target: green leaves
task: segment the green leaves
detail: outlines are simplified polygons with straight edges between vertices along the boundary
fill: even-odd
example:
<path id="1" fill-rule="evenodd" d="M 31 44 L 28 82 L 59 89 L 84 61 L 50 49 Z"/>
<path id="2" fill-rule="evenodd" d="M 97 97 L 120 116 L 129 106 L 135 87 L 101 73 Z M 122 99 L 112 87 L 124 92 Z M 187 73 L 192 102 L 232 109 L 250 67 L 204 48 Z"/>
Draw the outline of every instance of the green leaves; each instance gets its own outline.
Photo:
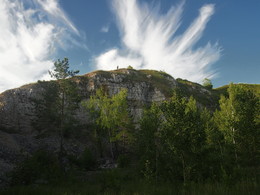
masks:
<path id="1" fill-rule="evenodd" d="M 82 103 L 82 105 L 86 108 L 91 112 L 92 116 L 96 118 L 96 123 L 100 126 L 104 128 L 110 129 L 113 131 L 118 128 L 122 129 L 122 130 L 126 128 L 130 121 L 129 118 L 128 114 L 126 98 L 127 94 L 127 90 L 126 89 L 122 89 L 119 93 L 110 97 L 101 89 L 97 90 L 97 91 L 95 96 L 91 96 L 89 100 Z"/>
<path id="2" fill-rule="evenodd" d="M 187 180 L 194 180 L 198 179 L 202 168 L 200 159 L 206 144 L 206 136 L 204 126 L 204 121 L 201 112 L 198 108 L 195 99 L 192 97 L 189 99 L 180 96 L 179 92 L 175 91 L 171 99 L 158 105 L 154 104 L 145 112 L 140 124 L 140 129 L 138 142 L 141 158 L 140 162 L 144 173 L 146 170 L 146 162 L 149 162 L 149 171 L 153 171 L 153 175 L 156 177 L 160 177 L 167 180 L 171 179 L 183 178 L 184 182 Z"/>
<path id="3" fill-rule="evenodd" d="M 58 60 L 54 62 L 54 69 L 53 71 L 49 71 L 50 76 L 53 78 L 57 79 L 57 80 L 61 79 L 65 79 L 69 77 L 72 77 L 79 73 L 79 70 L 73 71 L 74 70 L 69 70 L 69 62 L 68 58 L 64 58 L 63 60 L 58 59 Z"/>
<path id="4" fill-rule="evenodd" d="M 210 89 L 214 88 L 213 87 L 211 80 L 207 78 L 205 78 L 202 82 L 202 84 L 205 88 Z"/>
<path id="5" fill-rule="evenodd" d="M 121 142 L 123 146 L 128 145 L 133 139 L 133 137 L 129 131 L 130 124 L 131 122 L 128 113 L 128 108 L 126 99 L 127 95 L 127 89 L 122 89 L 119 93 L 109 97 L 107 93 L 101 88 L 96 91 L 96 95 L 91 96 L 89 100 L 82 103 L 82 106 L 86 108 L 90 113 L 94 122 L 100 129 L 104 129 L 107 131 L 109 140 L 111 147 L 112 158 L 114 158 L 113 150 L 112 147 L 112 143 Z"/>
<path id="6" fill-rule="evenodd" d="M 260 160 L 256 158 L 259 153 L 259 141 L 255 138 L 260 136 L 260 128 L 258 120 L 260 114 L 259 112 L 260 108 L 259 105 L 260 99 L 252 91 L 247 89 L 242 85 L 238 85 L 230 84 L 228 89 L 228 93 L 229 97 L 222 96 L 219 102 L 220 104 L 220 110 L 217 110 L 214 115 L 214 119 L 220 131 L 223 133 L 225 142 L 229 145 L 233 147 L 233 154 L 238 164 L 256 164 Z M 245 155 L 248 158 L 244 158 Z"/>

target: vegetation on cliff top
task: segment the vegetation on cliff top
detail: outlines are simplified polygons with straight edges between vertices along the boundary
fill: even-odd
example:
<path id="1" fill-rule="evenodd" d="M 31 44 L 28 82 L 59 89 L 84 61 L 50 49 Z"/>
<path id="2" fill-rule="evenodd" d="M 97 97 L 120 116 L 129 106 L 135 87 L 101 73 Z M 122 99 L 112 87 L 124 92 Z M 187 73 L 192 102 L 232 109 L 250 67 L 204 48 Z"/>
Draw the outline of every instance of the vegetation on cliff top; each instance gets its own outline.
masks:
<path id="1" fill-rule="evenodd" d="M 57 190 L 53 193 L 99 193 L 103 194 L 128 193 L 170 194 L 174 192 L 183 194 L 195 191 L 195 194 L 200 192 L 205 194 L 212 193 L 218 194 L 232 192 L 238 194 L 248 191 L 255 193 L 259 187 L 259 166 L 260 106 L 260 85 L 234 84 L 215 89 L 211 89 L 189 81 L 180 79 L 175 80 L 165 72 L 150 70 L 135 70 L 131 68 L 111 71 L 97 71 L 84 76 L 77 76 L 69 80 L 70 84 L 60 83 L 64 79 L 48 82 L 39 82 L 38 84 L 46 87 L 42 99 L 35 103 L 35 107 L 38 111 L 39 120 L 33 121 L 37 128 L 47 131 L 59 130 L 61 148 L 66 139 L 70 139 L 69 135 L 65 137 L 66 131 L 74 131 L 81 135 L 81 139 L 92 137 L 92 146 L 98 148 L 94 153 L 88 145 L 80 156 L 74 156 L 66 152 L 66 149 L 58 155 L 53 151 L 39 151 L 26 158 L 24 162 L 19 163 L 11 176 L 12 185 L 37 184 L 41 192 L 41 186 L 56 188 L 56 184 L 71 185 L 75 189 L 75 183 L 82 183 L 87 186 L 93 186 L 88 189 L 81 187 L 82 191 L 74 189 Z M 159 103 L 154 103 L 144 111 L 142 118 L 136 126 L 132 124 L 127 103 L 127 90 L 122 90 L 118 93 L 110 96 L 105 89 L 99 89 L 94 92 L 88 101 L 83 101 L 79 105 L 79 99 L 69 92 L 78 90 L 75 81 L 79 79 L 99 75 L 107 79 L 113 78 L 113 74 L 123 75 L 123 82 L 148 82 L 155 88 L 163 92 L 168 99 Z M 89 116 L 89 126 L 82 126 L 75 121 L 75 106 L 81 106 L 87 109 L 83 112 Z M 112 165 L 105 169 L 101 167 L 103 158 L 111 161 Z M 21 188 L 25 193 L 35 190 L 31 188 Z M 134 188 L 139 182 L 143 184 L 140 188 Z M 82 134 L 81 131 L 88 131 L 87 135 Z M 213 190 L 215 184 L 220 187 Z M 12 188 L 5 192 L 12 192 Z M 66 108 L 65 103 L 70 103 Z M 174 184 L 174 189 L 169 185 Z"/>
<path id="2" fill-rule="evenodd" d="M 132 142 L 120 142 L 112 137 L 125 128 L 121 124 L 127 115 L 119 114 L 126 111 L 125 106 L 126 95 L 124 91 L 110 98 L 100 90 L 97 95 L 92 96 L 90 102 L 85 102 L 86 107 L 94 111 L 93 123 L 97 124 L 96 129 L 107 133 L 95 135 L 102 142 L 101 146 L 104 150 L 106 141 L 113 140 L 114 145 L 111 149 L 113 154 L 112 161 L 117 162 L 120 168 L 98 169 L 93 162 L 97 163 L 89 150 L 84 155 L 82 159 L 73 158 L 64 153 L 64 157 L 68 159 L 68 170 L 60 168 L 56 157 L 41 152 L 35 154 L 20 165 L 12 175 L 13 184 L 33 184 L 37 181 L 44 182 L 40 185 L 54 186 L 48 190 L 54 193 L 71 193 L 71 190 L 77 193 L 113 194 L 117 193 L 124 194 L 140 194 L 144 193 L 155 194 L 170 194 L 175 193 L 184 194 L 188 193 L 199 194 L 224 194 L 228 193 L 241 194 L 247 193 L 256 194 L 259 188 L 259 142 L 258 138 L 260 131 L 259 120 L 260 102 L 258 97 L 244 86 L 231 84 L 228 89 L 228 97 L 221 96 L 219 109 L 212 113 L 197 106 L 196 100 L 192 97 L 188 99 L 178 90 L 174 91 L 173 95 L 170 99 L 159 104 L 155 103 L 145 111 L 137 130 L 134 126 L 127 132 L 134 137 Z M 14 188 L 25 193 L 32 191 L 42 191 L 41 187 L 36 188 Z M 57 181 L 60 185 L 71 186 L 71 188 L 64 188 L 62 192 L 57 186 Z M 82 182 L 82 186 L 75 189 L 75 183 Z M 116 116 L 103 115 L 115 109 L 111 114 Z M 142 187 L 132 188 L 142 182 Z M 83 185 L 91 186 L 86 190 Z M 13 189 L 9 189 L 6 193 L 11 193 Z M 83 173 L 85 182 L 81 181 Z M 90 167 L 82 166 L 82 162 Z M 144 186 L 151 186 L 147 190 Z M 66 182 L 61 184 L 58 182 Z M 211 186 L 219 186 L 214 188 Z"/>

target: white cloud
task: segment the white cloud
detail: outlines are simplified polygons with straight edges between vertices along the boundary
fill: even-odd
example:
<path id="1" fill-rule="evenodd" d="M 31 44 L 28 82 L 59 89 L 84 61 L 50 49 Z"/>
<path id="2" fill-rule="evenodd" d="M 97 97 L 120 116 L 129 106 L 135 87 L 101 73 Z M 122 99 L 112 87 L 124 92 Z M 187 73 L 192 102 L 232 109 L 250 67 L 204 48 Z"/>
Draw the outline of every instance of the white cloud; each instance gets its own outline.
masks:
<path id="1" fill-rule="evenodd" d="M 129 65 L 133 66 L 137 66 L 142 63 L 140 58 L 134 56 L 129 53 L 126 55 L 121 55 L 117 52 L 120 52 L 116 49 L 111 49 L 103 54 L 97 58 L 99 64 L 102 64 L 102 67 L 100 68 L 108 70 L 112 68 L 113 69 L 115 69 L 118 65 L 120 68 L 120 65 L 125 65 L 125 66 Z"/>
<path id="2" fill-rule="evenodd" d="M 52 68 L 53 64 L 51 57 L 60 46 L 66 46 L 66 43 L 62 42 L 63 38 L 69 41 L 73 42 L 72 34 L 78 34 L 77 30 L 59 6 L 57 0 L 29 0 L 31 1 L 23 0 L 0 0 L 0 79 L 0 92 L 10 88 L 17 87 L 26 83 L 48 78 L 46 74 L 48 70 Z M 69 26 L 71 32 L 67 31 Z"/>
<path id="3" fill-rule="evenodd" d="M 113 10 L 116 16 L 119 29 L 122 41 L 122 48 L 114 48 L 102 54 L 95 59 L 97 68 L 102 69 L 114 69 L 117 65 L 127 67 L 129 64 L 136 68 L 152 69 L 163 70 L 169 73 L 175 77 L 185 78 L 199 83 L 203 78 L 212 78 L 216 73 L 210 70 L 210 66 L 219 59 L 221 50 L 217 44 L 211 45 L 209 42 L 206 46 L 195 48 L 196 44 L 201 37 L 208 21 L 214 12 L 214 5 L 210 4 L 205 5 L 199 10 L 199 15 L 186 30 L 182 35 L 175 35 L 181 23 L 181 19 L 184 5 L 184 1 L 174 7 L 171 7 L 166 14 L 161 14 L 158 6 L 152 7 L 145 3 L 141 4 L 136 0 L 113 0 Z"/>
<path id="4" fill-rule="evenodd" d="M 64 23 L 68 26 L 78 35 L 79 35 L 79 32 L 73 24 L 66 15 L 64 11 L 60 8 L 57 0 L 36 0 L 42 7 L 43 9 L 56 19 L 58 19 L 63 23 Z"/>
<path id="5" fill-rule="evenodd" d="M 106 25 L 102 27 L 100 31 L 104 33 L 107 33 L 109 30 L 109 25 Z"/>

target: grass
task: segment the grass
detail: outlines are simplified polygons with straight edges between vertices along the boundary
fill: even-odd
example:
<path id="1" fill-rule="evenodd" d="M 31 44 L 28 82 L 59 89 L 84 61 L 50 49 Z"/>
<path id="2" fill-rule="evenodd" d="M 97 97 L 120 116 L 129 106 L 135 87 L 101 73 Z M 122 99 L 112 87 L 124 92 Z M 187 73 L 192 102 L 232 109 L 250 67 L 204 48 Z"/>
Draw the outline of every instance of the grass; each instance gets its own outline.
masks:
<path id="1" fill-rule="evenodd" d="M 162 71 L 150 70 L 120 69 L 116 70 L 106 71 L 99 70 L 88 74 L 91 75 L 96 74 L 108 79 L 112 78 L 112 74 L 123 75 L 123 82 L 143 82 L 150 83 L 151 89 L 149 90 L 154 90 L 155 87 L 160 90 L 164 94 L 166 98 L 170 98 L 172 96 L 173 88 L 174 88 L 173 83 L 169 80 L 173 77 Z M 227 85 L 214 89 L 206 91 L 205 87 L 197 83 L 182 79 L 178 78 L 176 80 L 178 84 L 177 86 L 182 92 L 184 96 L 188 97 L 193 96 L 196 100 L 196 101 L 205 106 L 213 111 L 218 107 L 218 102 L 221 94 L 227 95 L 227 89 L 229 85 Z M 260 84 L 241 84 L 252 90 L 260 97 Z"/>
<path id="2" fill-rule="evenodd" d="M 63 178 L 62 181 L 58 181 L 54 183 L 44 184 L 37 184 L 16 186 L 0 191 L 0 195 L 35 195 L 33 194 L 42 195 L 93 195 L 97 194 L 107 195 L 111 195 L 115 194 L 122 195 L 170 195 L 174 194 L 187 195 L 220 195 L 224 194 L 237 195 L 251 195 L 258 194 L 260 187 L 256 181 L 252 180 L 237 182 L 236 184 L 214 183 L 191 183 L 184 185 L 180 183 L 172 182 L 165 182 L 157 183 L 141 179 L 138 174 L 130 169 L 122 169 L 118 168 L 114 169 L 97 171 L 82 172 L 76 177 L 74 175 Z"/>
<path id="3" fill-rule="evenodd" d="M 205 195 L 220 195 L 224 194 L 237 195 L 245 195 L 249 194 L 251 195 L 258 194 L 260 188 L 258 184 L 244 182 L 232 186 L 228 186 L 223 184 L 216 183 L 214 184 L 210 183 L 206 184 L 189 184 L 185 186 L 171 183 L 161 183 L 159 184 L 149 183 L 142 181 L 137 181 L 133 182 L 122 182 L 116 185 L 107 186 L 102 183 L 97 183 L 93 184 L 81 182 L 77 183 L 67 183 L 56 185 L 44 185 L 38 186 L 34 185 L 28 186 L 17 186 L 0 192 L 0 194 L 5 195 L 34 195 L 32 194 L 43 195 L 47 194 L 50 195 L 57 195 L 62 194 L 67 195 L 71 194 L 74 195 L 84 195 L 88 194 L 92 195 L 97 194 L 104 194 L 108 195 L 113 194 L 128 195 L 132 194 L 137 195 L 141 194 L 154 195 L 160 194 L 161 195 L 181 194 L 186 195 Z"/>
<path id="4" fill-rule="evenodd" d="M 249 84 L 239 83 L 239 85 L 241 85 L 248 89 L 252 90 L 259 98 L 260 96 L 260 84 Z M 230 85 L 224 85 L 224 86 L 214 89 L 215 92 L 219 94 L 222 94 L 227 95 L 227 90 L 229 86 Z"/>
<path id="5" fill-rule="evenodd" d="M 101 76 L 106 79 L 111 79 L 112 77 L 113 79 L 112 74 L 119 75 L 123 75 L 123 81 L 121 82 L 146 82 L 151 84 L 152 89 L 156 88 L 160 90 L 166 97 L 171 97 L 172 94 L 171 81 L 168 79 L 173 77 L 162 71 L 149 70 L 145 70 L 125 69 L 117 69 L 119 70 L 114 70 L 108 71 L 98 70 L 90 73 L 84 76 L 77 76 L 77 78 L 80 78 L 88 76 L 97 75 Z"/>
<path id="6" fill-rule="evenodd" d="M 179 79 L 178 77 L 177 81 L 179 85 L 179 87 L 183 93 L 183 95 L 189 97 L 189 96 L 193 96 L 197 101 L 213 111 L 217 108 L 218 108 L 218 102 L 220 98 L 221 95 L 227 96 L 228 94 L 228 89 L 229 85 L 227 85 L 217 88 L 210 90 L 210 94 L 200 92 L 204 87 L 204 89 L 206 88 L 201 85 L 187 80 Z M 252 90 L 259 98 L 260 96 L 260 84 L 243 84 L 239 83 L 239 85 L 243 85 L 246 88 Z"/>
<path id="7" fill-rule="evenodd" d="M 219 94 L 215 93 L 214 90 L 210 90 L 204 91 L 201 90 L 206 90 L 206 88 L 197 83 L 192 82 L 187 80 L 185 80 L 178 78 L 177 80 L 179 88 L 183 94 L 184 96 L 188 97 L 193 96 L 196 100 L 198 102 L 205 106 L 213 111 L 217 108 L 218 104 L 219 96 Z M 208 91 L 210 92 L 207 92 Z"/>
<path id="8" fill-rule="evenodd" d="M 157 88 L 158 89 L 167 97 L 171 97 L 172 95 L 171 81 L 168 79 L 173 77 L 171 76 L 166 73 L 162 71 L 148 70 L 139 70 L 139 76 L 140 78 L 136 81 L 146 81 L 151 83 L 153 87 Z"/>

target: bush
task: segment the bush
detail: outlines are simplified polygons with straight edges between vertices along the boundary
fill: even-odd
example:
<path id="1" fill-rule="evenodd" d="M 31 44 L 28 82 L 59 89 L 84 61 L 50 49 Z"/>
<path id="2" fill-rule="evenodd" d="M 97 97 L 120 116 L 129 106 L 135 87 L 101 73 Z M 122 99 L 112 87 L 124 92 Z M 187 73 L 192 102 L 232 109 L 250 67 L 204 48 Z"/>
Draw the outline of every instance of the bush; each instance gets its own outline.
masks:
<path id="1" fill-rule="evenodd" d="M 126 68 L 129 69 L 135 69 L 130 65 Z"/>
<path id="2" fill-rule="evenodd" d="M 90 170 L 96 167 L 97 163 L 97 161 L 95 157 L 91 151 L 87 148 L 86 148 L 81 156 L 79 160 L 80 162 L 81 168 L 85 169 L 86 170 Z"/>
<path id="3" fill-rule="evenodd" d="M 207 89 L 212 89 L 213 87 L 212 83 L 210 79 L 205 78 L 202 83 L 203 86 Z"/>
<path id="4" fill-rule="evenodd" d="M 110 192 L 112 194 L 118 194 L 121 188 L 121 187 L 123 180 L 121 172 L 117 169 L 110 169 L 112 170 L 107 170 L 103 171 L 100 178 L 98 179 L 101 186 L 101 192 Z"/>
<path id="5" fill-rule="evenodd" d="M 117 158 L 118 167 L 120 168 L 124 168 L 128 167 L 130 162 L 130 158 L 126 155 L 119 155 L 118 160 Z"/>
<path id="6" fill-rule="evenodd" d="M 19 185 L 24 184 L 26 185 L 35 183 L 39 182 L 44 183 L 48 183 L 56 181 L 62 176 L 62 173 L 57 156 L 50 152 L 48 151 L 40 150 L 36 152 L 30 157 L 18 164 L 17 166 L 11 174 L 11 184 L 14 185 Z"/>

